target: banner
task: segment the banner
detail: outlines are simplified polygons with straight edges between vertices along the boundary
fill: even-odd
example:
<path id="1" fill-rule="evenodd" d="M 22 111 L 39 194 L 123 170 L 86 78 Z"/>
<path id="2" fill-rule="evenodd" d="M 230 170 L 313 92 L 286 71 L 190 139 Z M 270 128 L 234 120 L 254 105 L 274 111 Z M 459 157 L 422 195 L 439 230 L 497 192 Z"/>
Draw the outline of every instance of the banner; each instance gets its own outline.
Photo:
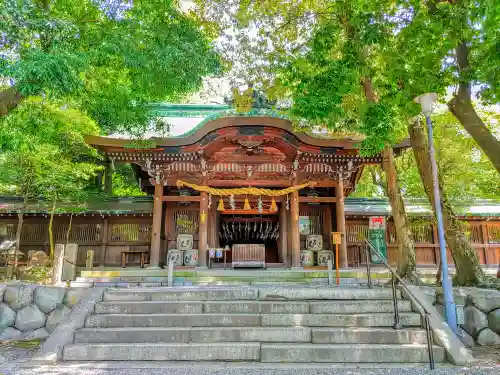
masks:
<path id="1" fill-rule="evenodd" d="M 373 247 L 387 260 L 387 253 L 386 230 L 386 221 L 385 217 L 370 217 L 369 221 L 368 240 Z M 370 252 L 371 258 L 371 262 L 377 264 L 383 263 L 379 256 L 372 251 Z"/>

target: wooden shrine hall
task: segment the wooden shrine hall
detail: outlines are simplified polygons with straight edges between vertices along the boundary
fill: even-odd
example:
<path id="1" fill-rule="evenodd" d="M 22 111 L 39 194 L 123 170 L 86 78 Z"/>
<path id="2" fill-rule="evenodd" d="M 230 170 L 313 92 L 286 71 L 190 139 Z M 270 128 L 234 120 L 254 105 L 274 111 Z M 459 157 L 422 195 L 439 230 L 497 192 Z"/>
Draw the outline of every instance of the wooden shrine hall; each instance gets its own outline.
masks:
<path id="1" fill-rule="evenodd" d="M 292 131 L 292 123 L 283 117 L 268 115 L 244 116 L 230 114 L 205 121 L 185 135 L 177 137 L 155 138 L 139 141 L 106 137 L 88 137 L 87 142 L 100 150 L 112 165 L 119 163 L 131 163 L 135 165 L 144 191 L 154 195 L 151 241 L 147 262 L 150 267 L 161 267 L 170 259 L 178 266 L 208 267 L 212 253 L 208 249 L 226 249 L 227 262 L 241 266 L 257 264 L 264 267 L 292 268 L 322 264 L 321 252 L 330 252 L 333 248 L 331 232 L 342 232 L 342 238 L 339 251 L 339 267 L 347 267 L 348 260 L 344 206 L 344 199 L 353 189 L 365 165 L 382 163 L 381 156 L 363 157 L 358 154 L 360 140 L 351 138 L 329 139 Z M 316 254 L 314 259 L 307 252 L 312 249 Z"/>

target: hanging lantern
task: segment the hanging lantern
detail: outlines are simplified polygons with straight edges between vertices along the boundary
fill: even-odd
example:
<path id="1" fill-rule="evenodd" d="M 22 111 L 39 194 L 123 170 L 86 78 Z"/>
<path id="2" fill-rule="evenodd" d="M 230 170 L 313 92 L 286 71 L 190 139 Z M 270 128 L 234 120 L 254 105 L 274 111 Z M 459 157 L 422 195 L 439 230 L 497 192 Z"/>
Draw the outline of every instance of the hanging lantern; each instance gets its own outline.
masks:
<path id="1" fill-rule="evenodd" d="M 261 198 L 259 195 L 258 204 L 258 212 L 261 213 L 263 212 L 263 203 Z"/>
<path id="2" fill-rule="evenodd" d="M 221 196 L 219 202 L 217 209 L 219 211 L 223 211 L 225 210 L 223 198 Z"/>
<path id="3" fill-rule="evenodd" d="M 270 211 L 275 212 L 279 209 L 278 208 L 274 197 L 272 197 L 272 201 L 270 207 Z"/>
<path id="4" fill-rule="evenodd" d="M 308 198 L 309 197 L 314 198 L 318 198 L 319 196 L 319 192 L 314 189 L 309 189 L 306 194 Z M 319 202 L 310 202 L 309 205 L 319 205 Z"/>
<path id="5" fill-rule="evenodd" d="M 232 210 L 235 210 L 236 206 L 235 202 L 234 195 L 230 195 L 229 198 L 229 204 Z"/>
<path id="6" fill-rule="evenodd" d="M 191 191 L 188 189 L 179 189 L 178 194 L 182 197 L 188 197 L 192 195 Z M 189 201 L 182 201 L 177 203 L 179 204 L 177 205 L 183 205 L 187 206 L 190 205 L 191 202 Z"/>
<path id="7" fill-rule="evenodd" d="M 246 196 L 244 201 L 244 205 L 243 209 L 246 210 L 251 210 L 251 207 L 247 196 Z"/>
<path id="8" fill-rule="evenodd" d="M 210 193 L 208 196 L 208 209 L 212 208 L 211 207 L 212 202 L 211 198 L 212 196 Z"/>
<path id="9" fill-rule="evenodd" d="M 287 195 L 286 200 L 286 210 L 289 210 L 290 209 L 289 200 L 289 195 Z"/>

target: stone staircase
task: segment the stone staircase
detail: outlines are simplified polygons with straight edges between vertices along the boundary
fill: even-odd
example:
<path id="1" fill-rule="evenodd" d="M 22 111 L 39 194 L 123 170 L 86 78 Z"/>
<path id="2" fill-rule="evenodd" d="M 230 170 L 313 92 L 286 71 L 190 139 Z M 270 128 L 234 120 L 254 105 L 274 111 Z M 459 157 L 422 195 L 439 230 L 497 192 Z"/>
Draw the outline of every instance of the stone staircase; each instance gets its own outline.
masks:
<path id="1" fill-rule="evenodd" d="M 96 303 L 94 313 L 86 317 L 85 326 L 75 332 L 74 344 L 64 346 L 63 359 L 68 361 L 245 361 L 274 363 L 295 362 L 368 363 L 428 363 L 428 351 L 425 331 L 422 327 L 420 315 L 413 312 L 410 301 L 399 300 L 400 316 L 404 329 L 394 330 L 392 295 L 391 289 L 338 288 L 322 286 L 317 287 L 145 288 L 110 289 L 104 293 L 102 302 Z M 434 345 L 435 362 L 443 362 L 445 358 L 444 348 Z"/>

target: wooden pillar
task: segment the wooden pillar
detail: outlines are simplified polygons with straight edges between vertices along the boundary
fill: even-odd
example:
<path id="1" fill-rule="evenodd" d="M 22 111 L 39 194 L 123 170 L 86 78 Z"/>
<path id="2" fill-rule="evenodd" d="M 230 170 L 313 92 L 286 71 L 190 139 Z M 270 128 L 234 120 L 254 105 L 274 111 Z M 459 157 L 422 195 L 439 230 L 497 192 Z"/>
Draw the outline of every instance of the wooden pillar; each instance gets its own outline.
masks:
<path id="1" fill-rule="evenodd" d="M 104 188 L 104 192 L 109 195 L 113 195 L 113 188 L 112 179 L 114 171 L 114 166 L 112 161 L 108 159 L 105 164 Z"/>
<path id="2" fill-rule="evenodd" d="M 209 246 L 215 247 L 219 247 L 218 243 L 219 235 L 218 237 L 219 229 L 217 217 L 217 201 L 214 202 L 213 196 L 212 198 L 212 202 L 211 206 L 208 210 L 208 238 L 207 242 Z"/>
<path id="3" fill-rule="evenodd" d="M 107 244 L 109 236 L 108 234 L 109 230 L 109 222 L 107 217 L 104 219 L 102 233 L 101 248 L 101 252 L 100 267 L 104 268 L 105 266 L 106 256 Z"/>
<path id="4" fill-rule="evenodd" d="M 481 232 L 481 237 L 483 246 L 482 249 L 484 254 L 485 264 L 487 267 L 491 264 L 496 264 L 491 262 L 491 259 L 489 259 L 488 245 L 489 241 L 489 236 L 487 227 L 487 223 L 483 220 L 480 224 Z"/>
<path id="5" fill-rule="evenodd" d="M 433 247 L 434 251 L 435 265 L 437 265 L 439 269 L 440 265 L 440 252 L 437 227 L 434 223 L 432 223 L 433 239 L 433 245 L 437 245 Z M 418 250 L 416 246 L 415 247 L 416 256 Z"/>
<path id="6" fill-rule="evenodd" d="M 345 232 L 346 228 L 345 221 L 344 198 L 343 180 L 339 177 L 339 181 L 336 187 L 336 208 L 337 228 L 337 232 L 341 232 L 342 236 L 341 243 L 339 247 L 339 266 L 343 268 L 348 267 L 347 247 L 346 240 L 346 234 Z"/>
<path id="7" fill-rule="evenodd" d="M 208 193 L 204 192 L 201 192 L 200 209 L 199 237 L 199 244 L 198 267 L 207 267 L 207 263 L 208 229 Z"/>
<path id="8" fill-rule="evenodd" d="M 333 250 L 332 240 L 332 236 L 331 234 L 333 230 L 332 225 L 332 214 L 330 204 L 329 204 L 325 207 L 324 214 L 324 222 L 323 237 L 324 243 L 328 244 L 327 245 L 327 249 L 332 250 Z M 325 238 L 326 235 L 326 240 Z"/>
<path id="9" fill-rule="evenodd" d="M 159 267 L 160 259 L 161 232 L 162 213 L 163 199 L 163 188 L 164 186 L 162 181 L 155 183 L 153 213 L 152 232 L 151 249 L 149 263 L 149 267 Z"/>
<path id="10" fill-rule="evenodd" d="M 300 267 L 300 243 L 299 220 L 299 196 L 297 191 L 294 191 L 291 195 L 290 209 L 291 213 L 291 237 L 292 267 Z"/>
<path id="11" fill-rule="evenodd" d="M 163 260 L 165 266 L 168 253 L 168 234 L 169 226 L 172 225 L 172 220 L 169 216 L 169 204 L 165 201 L 162 206 L 163 226 L 163 234 L 161 244 L 160 259 Z M 164 211 L 164 215 L 163 217 L 163 213 Z"/>
<path id="12" fill-rule="evenodd" d="M 284 201 L 280 205 L 279 223 L 280 229 L 280 253 L 281 253 L 280 257 L 280 261 L 284 263 L 285 267 L 287 268 L 289 267 L 288 260 L 288 225 L 286 205 Z"/>

